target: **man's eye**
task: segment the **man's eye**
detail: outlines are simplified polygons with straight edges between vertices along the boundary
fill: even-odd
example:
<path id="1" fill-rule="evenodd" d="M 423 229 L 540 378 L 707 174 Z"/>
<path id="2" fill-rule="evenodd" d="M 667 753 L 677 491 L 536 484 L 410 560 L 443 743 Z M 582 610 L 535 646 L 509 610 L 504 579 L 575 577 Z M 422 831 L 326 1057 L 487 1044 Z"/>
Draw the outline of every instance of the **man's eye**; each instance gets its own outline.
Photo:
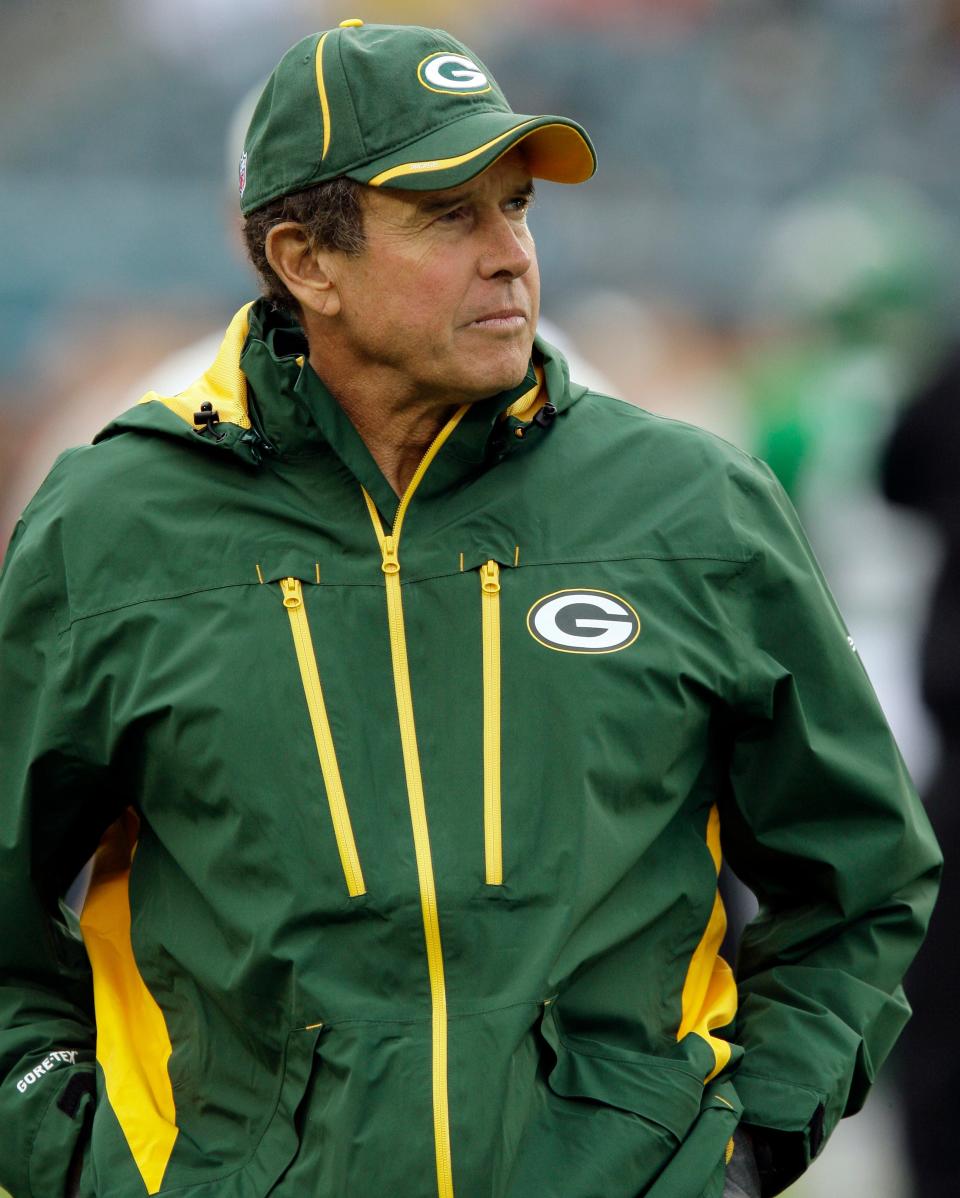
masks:
<path id="1" fill-rule="evenodd" d="M 463 207 L 457 207 L 447 212 L 443 213 L 437 218 L 440 223 L 455 223 L 464 218 L 467 210 Z"/>
<path id="2" fill-rule="evenodd" d="M 514 212 L 519 213 L 525 213 L 531 208 L 533 201 L 533 197 L 529 195 L 523 195 L 512 198 L 508 203 L 508 207 Z"/>

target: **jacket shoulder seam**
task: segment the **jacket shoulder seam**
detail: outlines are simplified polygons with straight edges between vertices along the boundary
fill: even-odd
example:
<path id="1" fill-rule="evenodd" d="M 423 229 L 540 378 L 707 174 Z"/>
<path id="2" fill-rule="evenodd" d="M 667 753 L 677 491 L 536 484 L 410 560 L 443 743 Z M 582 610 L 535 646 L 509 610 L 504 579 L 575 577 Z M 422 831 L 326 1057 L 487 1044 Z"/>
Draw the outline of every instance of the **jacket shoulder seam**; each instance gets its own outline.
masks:
<path id="1" fill-rule="evenodd" d="M 725 562 L 742 567 L 749 565 L 754 555 L 740 556 L 702 553 L 678 554 L 640 553 L 609 557 L 553 558 L 524 563 L 512 568 L 520 570 L 547 566 L 577 564 L 603 564 L 609 562 L 648 560 L 670 562 L 693 561 L 712 561 Z M 57 630 L 58 638 L 67 635 L 76 623 L 154 602 L 161 602 L 230 588 L 260 585 L 254 581 L 238 580 L 224 582 L 208 586 L 199 586 L 144 596 L 73 615 L 67 624 Z M 459 575 L 461 571 L 449 570 L 403 579 L 403 586 Z M 381 585 L 378 580 L 369 582 L 350 581 L 326 583 L 327 587 L 377 587 Z"/>
<path id="2" fill-rule="evenodd" d="M 236 587 L 260 585 L 258 582 L 232 581 L 217 584 L 212 586 L 192 587 L 173 592 L 167 592 L 133 599 L 127 602 L 112 605 L 73 616 L 67 625 L 58 631 L 58 637 L 67 634 L 77 623 L 103 615 L 125 610 L 148 603 L 158 602 Z"/>
<path id="3" fill-rule="evenodd" d="M 741 555 L 697 552 L 672 554 L 652 552 L 639 552 L 622 555 L 591 557 L 552 558 L 539 561 L 526 561 L 513 568 L 522 569 L 537 566 L 576 564 L 603 564 L 609 562 L 640 560 L 648 560 L 669 562 L 676 561 L 695 561 L 699 560 L 728 562 L 732 564 L 746 565 L 750 563 L 755 555 L 751 553 L 745 553 Z"/>
<path id="4" fill-rule="evenodd" d="M 732 451 L 738 459 L 754 465 L 761 463 L 759 459 L 717 432 L 698 424 L 654 411 L 619 397 L 588 388 L 583 398 L 587 399 L 591 397 L 599 398 L 628 411 L 637 421 L 649 420 L 661 425 L 669 426 L 692 433 L 703 440 L 719 444 Z"/>
<path id="5" fill-rule="evenodd" d="M 700 553 L 678 554 L 662 554 L 651 552 L 642 552 L 619 555 L 571 557 L 563 558 L 553 557 L 530 561 L 522 561 L 517 566 L 510 564 L 510 571 L 553 566 L 576 565 L 601 565 L 613 562 L 648 561 L 678 562 L 687 561 L 712 561 L 723 562 L 747 568 L 753 561 L 757 554 L 745 552 L 741 555 Z M 459 575 L 463 572 L 454 568 L 434 573 L 418 575 L 402 579 L 402 585 L 406 586 L 431 580 Z M 358 583 L 352 582 L 332 585 L 378 585 L 378 583 Z"/>

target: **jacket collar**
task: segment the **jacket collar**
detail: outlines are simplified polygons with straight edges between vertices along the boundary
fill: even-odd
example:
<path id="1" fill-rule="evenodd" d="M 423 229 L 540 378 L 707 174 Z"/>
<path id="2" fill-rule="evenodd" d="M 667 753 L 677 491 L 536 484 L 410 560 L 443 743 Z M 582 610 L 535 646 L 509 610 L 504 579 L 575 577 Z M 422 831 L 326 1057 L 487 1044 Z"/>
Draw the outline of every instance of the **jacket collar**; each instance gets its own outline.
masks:
<path id="1" fill-rule="evenodd" d="M 94 439 L 100 441 L 126 431 L 187 440 L 199 450 L 236 456 L 249 465 L 258 466 L 265 458 L 296 459 L 330 452 L 349 476 L 363 484 L 385 516 L 394 512 L 399 502 L 348 417 L 306 360 L 306 340 L 297 322 L 262 299 L 241 308 L 230 323 L 214 363 L 189 388 L 174 397 L 148 392 L 135 407 L 112 421 Z M 566 362 L 556 350 L 538 337 L 527 375 L 518 386 L 472 405 L 435 459 L 417 491 L 421 498 L 462 484 L 498 460 L 535 448 L 552 426 L 552 418 L 586 394 L 586 387 L 570 383 Z"/>
<path id="2" fill-rule="evenodd" d="M 307 359 L 307 341 L 300 327 L 290 316 L 260 300 L 249 309 L 249 326 L 239 363 L 247 384 L 249 419 L 281 458 L 300 458 L 331 449 L 345 469 L 366 488 L 384 515 L 394 512 L 399 501 L 349 417 Z M 459 484 L 494 458 L 511 453 L 523 438 L 512 437 L 515 426 L 529 424 L 548 401 L 543 370 L 533 358 L 520 385 L 472 404 L 426 475 L 418 491 L 420 499 Z"/>

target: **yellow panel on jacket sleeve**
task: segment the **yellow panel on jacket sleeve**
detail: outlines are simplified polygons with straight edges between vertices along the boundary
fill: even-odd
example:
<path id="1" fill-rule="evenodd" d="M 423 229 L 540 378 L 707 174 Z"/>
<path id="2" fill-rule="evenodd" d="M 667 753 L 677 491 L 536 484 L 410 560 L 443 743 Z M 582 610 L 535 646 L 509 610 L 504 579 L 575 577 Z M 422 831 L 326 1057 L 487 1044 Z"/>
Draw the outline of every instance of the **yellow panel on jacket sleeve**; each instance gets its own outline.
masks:
<path id="1" fill-rule="evenodd" d="M 112 825 L 97 853 L 94 876 L 80 921 L 93 975 L 97 1031 L 97 1058 L 104 1076 L 107 1096 L 149 1194 L 158 1193 L 178 1134 L 173 1093 L 168 1071 L 171 1044 L 164 1017 L 138 970 L 132 949 L 129 879 L 137 823 L 133 817 Z"/>
<path id="2" fill-rule="evenodd" d="M 708 1043 L 713 1051 L 715 1060 L 714 1068 L 705 1080 L 709 1081 L 728 1064 L 732 1049 L 728 1042 L 712 1035 L 712 1029 L 726 1026 L 733 1020 L 737 1009 L 737 986 L 732 970 L 719 953 L 726 929 L 725 909 L 718 888 L 707 926 L 689 964 L 681 999 L 682 1015 L 677 1037 L 678 1041 L 691 1032 L 698 1035 Z M 708 820 L 706 839 L 718 876 L 721 864 L 719 812 L 713 805 Z"/>

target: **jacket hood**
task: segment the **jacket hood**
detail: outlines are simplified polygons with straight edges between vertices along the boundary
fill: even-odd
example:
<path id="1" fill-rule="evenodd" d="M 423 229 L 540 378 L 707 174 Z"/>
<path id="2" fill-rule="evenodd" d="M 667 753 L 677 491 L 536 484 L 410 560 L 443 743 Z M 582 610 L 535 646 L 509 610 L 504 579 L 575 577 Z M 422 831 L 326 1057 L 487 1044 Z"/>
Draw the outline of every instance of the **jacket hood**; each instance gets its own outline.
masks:
<path id="1" fill-rule="evenodd" d="M 356 474 L 356 457 L 369 456 L 347 415 L 308 362 L 306 338 L 299 324 L 287 313 L 262 299 L 243 305 L 230 322 L 215 360 L 202 376 L 181 393 L 167 397 L 151 390 L 132 408 L 115 418 L 96 435 L 94 444 L 125 432 L 184 439 L 202 451 L 232 454 L 248 465 L 259 465 L 265 456 L 298 457 L 317 452 L 326 444 L 332 447 Z M 474 403 L 457 431 L 457 457 L 479 463 L 489 456 L 500 457 L 521 447 L 528 429 L 549 427 L 555 414 L 564 411 L 585 394 L 588 388 L 570 382 L 568 364 L 560 352 L 537 336 L 527 375 L 517 387 Z"/>

